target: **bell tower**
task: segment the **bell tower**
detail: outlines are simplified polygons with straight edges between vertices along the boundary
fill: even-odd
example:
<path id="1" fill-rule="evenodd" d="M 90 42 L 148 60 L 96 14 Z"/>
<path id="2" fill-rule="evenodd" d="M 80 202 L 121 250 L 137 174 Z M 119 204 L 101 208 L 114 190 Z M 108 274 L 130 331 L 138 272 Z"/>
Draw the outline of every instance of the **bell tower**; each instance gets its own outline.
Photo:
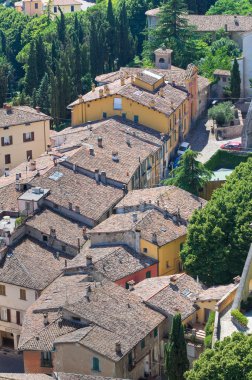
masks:
<path id="1" fill-rule="evenodd" d="M 171 55 L 173 51 L 174 50 L 168 49 L 164 48 L 166 47 L 162 47 L 160 48 L 159 48 L 154 51 L 155 57 L 155 67 L 159 69 L 171 69 Z"/>

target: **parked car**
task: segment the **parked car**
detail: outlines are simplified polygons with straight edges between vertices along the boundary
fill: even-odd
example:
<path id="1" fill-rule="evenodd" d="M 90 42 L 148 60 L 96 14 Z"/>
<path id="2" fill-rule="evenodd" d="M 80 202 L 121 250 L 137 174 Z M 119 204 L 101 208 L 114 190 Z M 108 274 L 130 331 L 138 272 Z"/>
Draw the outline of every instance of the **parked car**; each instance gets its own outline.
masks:
<path id="1" fill-rule="evenodd" d="M 178 149 L 177 154 L 179 155 L 183 155 L 187 150 L 191 148 L 191 146 L 188 142 L 185 142 L 181 143 Z"/>
<path id="2" fill-rule="evenodd" d="M 224 144 L 220 146 L 221 149 L 232 150 L 240 150 L 241 148 L 241 143 L 236 141 L 232 142 L 229 142 Z"/>

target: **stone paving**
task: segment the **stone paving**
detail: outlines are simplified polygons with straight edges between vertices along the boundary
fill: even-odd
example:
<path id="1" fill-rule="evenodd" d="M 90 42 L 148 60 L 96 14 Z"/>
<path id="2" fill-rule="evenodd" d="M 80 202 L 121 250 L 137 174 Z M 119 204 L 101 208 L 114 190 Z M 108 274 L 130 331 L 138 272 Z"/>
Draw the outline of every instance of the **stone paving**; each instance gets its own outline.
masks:
<path id="1" fill-rule="evenodd" d="M 207 162 L 210 158 L 220 147 L 223 143 L 230 141 L 241 141 L 241 138 L 237 138 L 228 140 L 217 141 L 214 136 L 211 132 L 212 121 L 206 118 L 202 118 L 197 124 L 189 133 L 186 139 L 186 141 L 190 142 L 192 149 L 201 153 L 198 159 L 200 161 L 203 163 Z"/>

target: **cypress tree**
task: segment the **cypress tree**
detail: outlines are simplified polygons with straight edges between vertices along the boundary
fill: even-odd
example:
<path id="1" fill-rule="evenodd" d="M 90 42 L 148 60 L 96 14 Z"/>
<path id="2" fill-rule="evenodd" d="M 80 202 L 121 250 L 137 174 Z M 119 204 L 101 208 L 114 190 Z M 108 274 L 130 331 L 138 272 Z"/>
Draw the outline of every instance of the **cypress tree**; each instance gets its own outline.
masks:
<path id="1" fill-rule="evenodd" d="M 73 38 L 74 52 L 74 65 L 73 70 L 74 90 L 75 95 L 77 95 L 81 93 L 82 91 L 81 79 L 82 75 L 82 65 L 81 52 L 80 47 L 79 40 L 76 34 L 75 34 Z"/>
<path id="2" fill-rule="evenodd" d="M 58 8 L 60 13 L 60 18 L 57 18 L 57 31 L 59 40 L 62 44 L 64 47 L 66 43 L 66 29 L 65 18 L 64 14 L 61 9 L 60 7 Z"/>
<path id="3" fill-rule="evenodd" d="M 49 81 L 49 77 L 47 73 L 46 72 L 40 84 L 39 88 L 37 92 L 36 101 L 37 101 L 37 105 L 41 107 L 42 112 L 47 113 L 45 114 L 50 114 L 50 99 L 51 89 Z"/>
<path id="4" fill-rule="evenodd" d="M 116 34 L 116 22 L 113 10 L 112 1 L 110 0 L 108 1 L 107 14 L 107 21 L 108 25 L 106 29 L 106 41 L 108 57 L 107 58 L 108 67 L 109 71 L 113 71 L 114 69 L 114 62 L 116 58 L 116 39 L 117 41 Z"/>
<path id="5" fill-rule="evenodd" d="M 127 12 L 126 7 L 125 0 L 123 0 L 122 3 L 121 8 L 119 12 L 118 26 L 119 30 L 119 66 L 124 66 L 129 63 L 131 59 L 133 59 L 134 55 L 134 51 L 133 40 L 129 27 Z"/>
<path id="6" fill-rule="evenodd" d="M 184 379 L 184 374 L 189 368 L 189 362 L 187 357 L 186 344 L 184 336 L 184 329 L 181 320 L 181 314 L 176 314 L 173 318 L 172 326 L 171 331 L 168 342 L 165 346 L 165 367 L 167 375 L 169 380 L 180 380 Z"/>
<path id="7" fill-rule="evenodd" d="M 32 92 L 32 95 L 30 99 L 30 103 L 31 107 L 35 108 L 37 105 L 37 92 L 35 88 L 34 88 Z"/>
<path id="8" fill-rule="evenodd" d="M 235 102 L 236 101 L 239 100 L 240 96 L 241 88 L 240 90 L 241 82 L 239 67 L 236 57 L 234 60 L 233 66 L 231 70 L 231 83 L 230 81 L 231 96 Z"/>
<path id="9" fill-rule="evenodd" d="M 37 67 L 37 60 L 35 44 L 33 40 L 32 40 L 30 45 L 30 49 L 28 57 L 26 73 L 25 78 L 25 90 L 27 95 L 32 95 L 34 88 L 36 88 L 38 84 Z"/>
<path id="10" fill-rule="evenodd" d="M 1 29 L 0 31 L 0 48 L 1 46 L 0 50 L 3 55 L 7 54 L 6 53 L 6 38 L 4 33 Z"/>
<path id="11" fill-rule="evenodd" d="M 40 35 L 36 41 L 36 54 L 37 72 L 37 77 L 38 83 L 40 83 L 46 71 L 46 54 L 41 36 Z"/>

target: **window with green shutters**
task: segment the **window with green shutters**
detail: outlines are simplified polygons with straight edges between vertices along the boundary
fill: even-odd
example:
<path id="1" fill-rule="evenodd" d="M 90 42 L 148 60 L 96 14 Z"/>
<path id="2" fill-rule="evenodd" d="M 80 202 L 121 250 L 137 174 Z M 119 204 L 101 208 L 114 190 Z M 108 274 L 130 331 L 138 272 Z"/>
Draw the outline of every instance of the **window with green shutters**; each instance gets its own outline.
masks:
<path id="1" fill-rule="evenodd" d="M 152 272 L 148 271 L 146 273 L 146 278 L 151 278 L 151 273 Z"/>
<path id="2" fill-rule="evenodd" d="M 100 371 L 99 363 L 99 359 L 95 357 L 93 357 L 93 366 L 92 370 L 96 371 Z"/>

